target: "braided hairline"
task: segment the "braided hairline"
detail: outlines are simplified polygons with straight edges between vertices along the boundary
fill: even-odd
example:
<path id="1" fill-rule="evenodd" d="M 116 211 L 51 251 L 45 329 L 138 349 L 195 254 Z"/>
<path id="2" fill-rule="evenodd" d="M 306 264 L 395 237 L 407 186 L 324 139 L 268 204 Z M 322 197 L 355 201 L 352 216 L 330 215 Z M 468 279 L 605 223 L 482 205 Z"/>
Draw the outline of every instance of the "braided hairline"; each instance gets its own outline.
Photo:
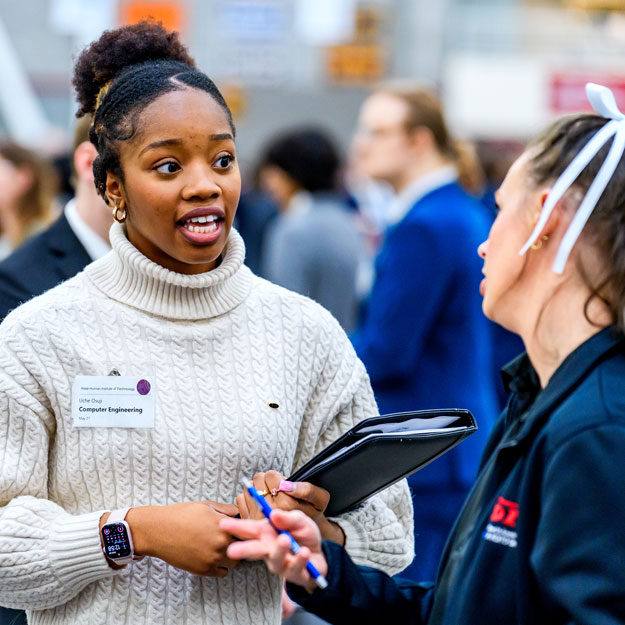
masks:
<path id="1" fill-rule="evenodd" d="M 135 119 L 152 102 L 165 93 L 186 88 L 197 88 L 209 93 L 223 109 L 234 134 L 235 130 L 230 111 L 222 95 L 212 81 L 200 71 L 181 61 L 166 61 L 145 62 L 129 67 L 113 80 L 103 95 L 95 112 L 93 124 L 90 133 L 90 140 L 97 150 L 98 156 L 93 163 L 94 182 L 98 192 L 108 204 L 106 193 L 106 173 L 110 172 L 118 176 L 123 183 L 123 177 L 117 142 L 131 139 L 136 134 Z"/>

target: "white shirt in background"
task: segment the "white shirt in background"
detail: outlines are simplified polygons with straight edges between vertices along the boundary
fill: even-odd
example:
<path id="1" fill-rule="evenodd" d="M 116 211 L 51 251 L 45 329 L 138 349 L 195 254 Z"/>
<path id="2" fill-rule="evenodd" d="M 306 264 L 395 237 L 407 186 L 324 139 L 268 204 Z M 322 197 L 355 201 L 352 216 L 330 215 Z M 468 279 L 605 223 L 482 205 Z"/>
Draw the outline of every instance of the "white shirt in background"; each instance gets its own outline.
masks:
<path id="1" fill-rule="evenodd" d="M 108 241 L 104 239 L 89 226 L 84 221 L 79 214 L 76 206 L 75 199 L 71 199 L 66 205 L 64 210 L 66 218 L 70 227 L 86 251 L 90 258 L 94 261 L 99 259 L 109 252 L 111 247 Z"/>
<path id="2" fill-rule="evenodd" d="M 387 222 L 389 226 L 397 224 L 404 218 L 415 203 L 423 197 L 436 189 L 456 181 L 458 177 L 457 169 L 453 166 L 445 166 L 420 177 L 397 194 L 392 202 L 389 206 L 387 214 Z"/>

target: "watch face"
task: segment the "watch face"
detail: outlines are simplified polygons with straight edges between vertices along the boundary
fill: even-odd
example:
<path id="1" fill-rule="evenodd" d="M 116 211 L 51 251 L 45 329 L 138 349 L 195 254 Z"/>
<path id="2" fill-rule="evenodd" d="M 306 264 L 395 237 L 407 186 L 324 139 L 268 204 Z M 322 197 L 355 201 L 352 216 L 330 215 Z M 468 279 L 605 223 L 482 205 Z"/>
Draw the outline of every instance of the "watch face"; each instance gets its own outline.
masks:
<path id="1" fill-rule="evenodd" d="M 124 524 L 120 523 L 105 524 L 102 530 L 102 535 L 105 553 L 110 559 L 115 559 L 129 556 L 131 553 L 130 543 L 127 530 Z"/>

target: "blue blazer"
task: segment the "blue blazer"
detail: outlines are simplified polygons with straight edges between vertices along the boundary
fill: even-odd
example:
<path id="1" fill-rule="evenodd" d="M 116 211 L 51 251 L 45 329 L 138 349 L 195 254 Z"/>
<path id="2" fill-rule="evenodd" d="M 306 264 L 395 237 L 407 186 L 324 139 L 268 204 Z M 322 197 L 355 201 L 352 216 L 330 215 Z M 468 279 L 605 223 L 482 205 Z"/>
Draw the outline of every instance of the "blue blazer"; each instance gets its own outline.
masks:
<path id="1" fill-rule="evenodd" d="M 489 219 L 483 206 L 464 192 L 455 182 L 436 189 L 416 202 L 402 221 L 389 230 L 376 262 L 376 278 L 359 328 L 352 336 L 353 345 L 368 371 L 381 413 L 433 408 L 456 407 L 471 409 L 478 423 L 479 431 L 456 449 L 412 477 L 411 484 L 421 490 L 452 488 L 466 490 L 476 474 L 480 454 L 497 412 L 493 379 L 492 342 L 488 321 L 482 313 L 479 290 L 482 262 L 477 254 L 477 246 L 488 237 Z"/>

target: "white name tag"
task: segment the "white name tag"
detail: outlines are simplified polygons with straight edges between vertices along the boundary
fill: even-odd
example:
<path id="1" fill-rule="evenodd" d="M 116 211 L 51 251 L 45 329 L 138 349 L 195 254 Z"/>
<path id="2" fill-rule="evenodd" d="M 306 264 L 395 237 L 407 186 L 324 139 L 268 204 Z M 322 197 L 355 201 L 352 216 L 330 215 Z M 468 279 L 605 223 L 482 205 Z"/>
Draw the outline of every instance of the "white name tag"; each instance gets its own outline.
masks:
<path id="1" fill-rule="evenodd" d="M 118 376 L 77 376 L 73 384 L 72 393 L 72 415 L 74 427 L 154 428 L 155 386 L 153 381 L 144 377 Z"/>

